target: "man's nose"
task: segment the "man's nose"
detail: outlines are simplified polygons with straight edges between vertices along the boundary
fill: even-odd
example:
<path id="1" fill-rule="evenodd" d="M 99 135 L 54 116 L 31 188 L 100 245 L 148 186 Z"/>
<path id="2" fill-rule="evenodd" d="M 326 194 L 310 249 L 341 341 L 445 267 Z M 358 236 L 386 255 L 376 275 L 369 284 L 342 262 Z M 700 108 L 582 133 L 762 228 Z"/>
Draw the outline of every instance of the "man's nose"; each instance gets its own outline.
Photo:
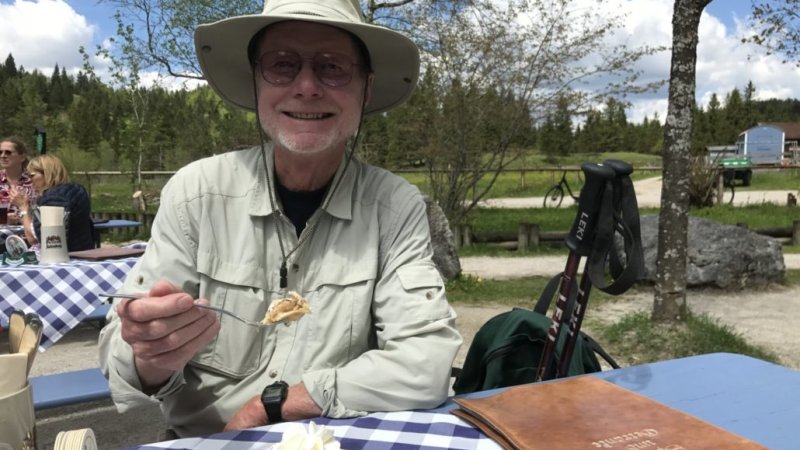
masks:
<path id="1" fill-rule="evenodd" d="M 296 77 L 295 76 L 294 84 L 297 90 L 297 95 L 310 96 L 321 96 L 324 87 L 318 78 L 310 63 L 306 62 L 302 66 Z"/>

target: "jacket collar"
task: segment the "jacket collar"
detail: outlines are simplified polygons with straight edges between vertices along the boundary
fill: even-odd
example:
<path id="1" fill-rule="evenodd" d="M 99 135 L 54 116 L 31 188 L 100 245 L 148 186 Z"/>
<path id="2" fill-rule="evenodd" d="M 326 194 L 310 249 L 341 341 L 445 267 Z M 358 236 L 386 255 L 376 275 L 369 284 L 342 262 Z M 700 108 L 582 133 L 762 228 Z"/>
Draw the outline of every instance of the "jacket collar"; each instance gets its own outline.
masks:
<path id="1" fill-rule="evenodd" d="M 345 220 L 352 220 L 352 199 L 354 194 L 358 164 L 354 154 L 349 164 L 347 164 L 347 155 L 342 159 L 336 172 L 330 189 L 322 203 L 327 205 L 324 210 L 331 216 Z M 275 210 L 270 200 L 270 193 L 266 186 L 266 175 L 260 147 L 254 148 L 258 155 L 255 159 L 257 165 L 255 185 L 251 199 L 248 214 L 255 216 L 268 216 L 274 214 L 279 206 L 280 201 L 277 197 L 275 184 L 276 180 L 274 168 L 274 149 L 272 143 L 267 143 L 264 148 L 266 157 L 266 170 L 269 170 L 272 191 L 274 195 Z"/>

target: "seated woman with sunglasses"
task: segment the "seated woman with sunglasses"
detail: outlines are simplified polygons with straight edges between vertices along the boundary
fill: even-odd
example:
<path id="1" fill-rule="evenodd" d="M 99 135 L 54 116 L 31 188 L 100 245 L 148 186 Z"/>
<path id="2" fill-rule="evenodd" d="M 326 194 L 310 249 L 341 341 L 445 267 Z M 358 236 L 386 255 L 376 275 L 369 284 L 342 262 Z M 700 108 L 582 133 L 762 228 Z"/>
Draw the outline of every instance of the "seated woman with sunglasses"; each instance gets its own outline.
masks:
<path id="1" fill-rule="evenodd" d="M 35 189 L 39 196 L 35 203 L 21 190 L 12 189 L 11 201 L 17 208 L 19 219 L 23 225 L 28 242 L 32 245 L 38 243 L 41 233 L 38 214 L 34 212 L 36 208 L 43 206 L 62 206 L 65 210 L 65 225 L 68 251 L 78 251 L 94 248 L 93 227 L 91 216 L 90 198 L 85 188 L 78 183 L 70 183 L 67 171 L 61 160 L 52 155 L 47 154 L 34 157 L 27 166 Z"/>
<path id="2" fill-rule="evenodd" d="M 36 194 L 29 174 L 27 171 L 28 158 L 25 145 L 20 139 L 13 137 L 7 137 L 0 140 L 0 202 L 8 202 L 11 196 L 12 189 L 24 192 L 32 201 L 35 200 Z M 17 223 L 16 208 L 11 204 L 9 219 L 9 223 Z"/>

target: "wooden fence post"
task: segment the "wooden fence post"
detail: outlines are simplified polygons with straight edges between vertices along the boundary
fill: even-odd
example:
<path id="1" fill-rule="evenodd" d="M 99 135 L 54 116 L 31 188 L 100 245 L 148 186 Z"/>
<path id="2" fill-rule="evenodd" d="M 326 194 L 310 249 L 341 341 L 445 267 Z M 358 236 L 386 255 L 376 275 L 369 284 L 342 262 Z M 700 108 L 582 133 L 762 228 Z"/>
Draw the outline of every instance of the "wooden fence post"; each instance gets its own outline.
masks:
<path id="1" fill-rule="evenodd" d="M 538 247 L 540 244 L 540 235 L 541 231 L 539 225 L 534 223 L 535 224 L 530 224 L 529 235 L 529 243 L 531 247 Z"/>
<path id="2" fill-rule="evenodd" d="M 529 233 L 530 225 L 526 223 L 520 223 L 518 227 L 518 231 L 517 250 L 520 251 L 527 250 L 529 247 Z"/>

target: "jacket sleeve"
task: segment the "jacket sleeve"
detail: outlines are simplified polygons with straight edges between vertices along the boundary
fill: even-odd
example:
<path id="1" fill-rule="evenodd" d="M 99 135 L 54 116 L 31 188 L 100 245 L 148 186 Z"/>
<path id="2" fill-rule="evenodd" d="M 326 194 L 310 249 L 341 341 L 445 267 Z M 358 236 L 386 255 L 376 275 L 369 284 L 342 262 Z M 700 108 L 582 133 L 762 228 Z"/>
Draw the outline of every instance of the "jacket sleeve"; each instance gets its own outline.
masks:
<path id="1" fill-rule="evenodd" d="M 160 279 L 166 279 L 196 297 L 197 284 L 191 281 L 197 279 L 193 250 L 197 246 L 191 240 L 183 214 L 185 210 L 184 206 L 175 200 L 174 193 L 176 176 L 163 189 L 160 207 L 151 230 L 151 238 L 143 255 L 128 275 L 121 290 L 128 292 L 139 292 L 146 293 L 154 282 Z M 101 331 L 99 338 L 99 352 L 101 369 L 108 380 L 113 399 L 119 412 L 123 412 L 144 402 L 153 401 L 144 393 L 136 371 L 131 347 L 122 338 L 120 332 L 120 322 L 113 307 L 109 314 L 107 324 Z M 174 392 L 185 384 L 182 372 L 178 371 L 172 377 L 152 398 L 161 399 Z"/>
<path id="2" fill-rule="evenodd" d="M 327 369 L 304 373 L 303 380 L 312 397 L 322 407 L 324 416 L 345 417 L 359 415 L 372 411 L 387 411 L 431 408 L 441 404 L 448 397 L 451 366 L 462 340 L 455 327 L 455 313 L 447 302 L 443 281 L 432 259 L 430 236 L 424 202 L 418 191 L 384 225 L 387 232 L 381 232 L 381 272 L 376 282 L 372 304 L 372 313 L 377 341 L 375 349 L 368 351 L 341 368 Z"/>

